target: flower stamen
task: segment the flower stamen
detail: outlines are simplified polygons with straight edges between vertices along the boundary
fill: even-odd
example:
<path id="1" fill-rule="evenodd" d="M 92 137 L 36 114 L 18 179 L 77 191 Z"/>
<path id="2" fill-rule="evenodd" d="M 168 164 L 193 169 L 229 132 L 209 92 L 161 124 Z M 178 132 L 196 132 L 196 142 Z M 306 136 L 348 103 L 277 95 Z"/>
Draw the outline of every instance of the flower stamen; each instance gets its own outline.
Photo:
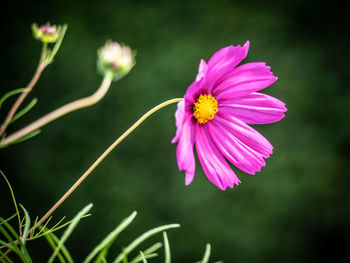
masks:
<path id="1" fill-rule="evenodd" d="M 203 94 L 198 97 L 198 98 L 196 103 L 194 103 L 193 108 L 193 115 L 196 119 L 199 124 L 204 124 L 213 119 L 215 115 L 218 111 L 218 104 L 215 98 L 210 94 Z"/>

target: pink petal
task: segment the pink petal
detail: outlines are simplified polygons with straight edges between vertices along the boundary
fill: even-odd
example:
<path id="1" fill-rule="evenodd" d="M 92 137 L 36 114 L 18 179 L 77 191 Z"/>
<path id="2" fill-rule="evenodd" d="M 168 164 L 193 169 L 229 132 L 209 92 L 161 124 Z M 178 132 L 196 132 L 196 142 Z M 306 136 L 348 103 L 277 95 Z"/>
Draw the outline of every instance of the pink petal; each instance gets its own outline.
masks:
<path id="1" fill-rule="evenodd" d="M 204 83 L 207 70 L 207 65 L 206 63 L 202 58 L 199 65 L 198 73 L 196 77 L 196 79 L 188 88 L 184 97 L 185 101 L 185 107 L 194 103 L 195 103 L 196 98 L 202 93 L 207 93 L 206 90 L 202 89 L 204 88 L 203 82 Z"/>
<path id="2" fill-rule="evenodd" d="M 194 177 L 195 169 L 195 160 L 193 150 L 194 144 L 195 130 L 195 126 L 191 115 L 184 120 L 181 134 L 180 135 L 177 146 L 177 159 L 178 167 L 180 171 L 185 171 L 185 184 L 187 185 L 191 183 Z"/>
<path id="3" fill-rule="evenodd" d="M 194 81 L 188 88 L 184 97 L 185 103 L 185 107 L 186 107 L 195 103 L 198 96 L 204 91 L 203 88 L 203 83 L 205 79 L 206 78 L 200 78 L 200 80 L 198 81 Z"/>
<path id="4" fill-rule="evenodd" d="M 218 122 L 228 130 L 231 131 L 232 135 L 237 138 L 241 142 L 262 155 L 267 159 L 272 152 L 273 148 L 269 141 L 263 136 L 258 132 L 246 124 L 242 121 L 224 112 L 220 111 L 215 115 L 215 120 Z"/>
<path id="5" fill-rule="evenodd" d="M 209 94 L 216 85 L 217 81 L 226 74 L 227 74 L 235 68 L 247 55 L 249 48 L 249 41 L 247 41 L 242 48 L 240 45 L 236 46 L 230 46 L 223 48 L 218 51 L 212 56 L 208 62 L 207 80 L 208 88 L 208 92 Z"/>
<path id="6" fill-rule="evenodd" d="M 174 143 L 178 142 L 180 135 L 182 130 L 185 113 L 185 108 L 184 104 L 185 104 L 183 100 L 177 103 L 177 109 L 175 113 L 176 132 L 176 134 L 174 138 L 173 138 L 171 142 Z"/>
<path id="7" fill-rule="evenodd" d="M 219 110 L 227 113 L 235 117 L 248 124 L 264 124 L 276 122 L 280 120 L 284 117 L 284 114 L 287 110 L 283 102 L 271 96 L 265 94 L 259 93 L 253 93 L 246 96 L 224 101 L 219 104 Z"/>
<path id="8" fill-rule="evenodd" d="M 270 70 L 270 67 L 263 63 L 258 62 L 254 63 L 250 63 L 244 64 L 240 66 L 235 69 L 220 82 L 217 86 L 215 86 L 212 93 L 217 100 L 225 100 L 245 96 L 249 94 L 263 89 L 269 86 L 274 83 L 277 79 Z"/>
<path id="9" fill-rule="evenodd" d="M 196 81 L 198 81 L 204 77 L 205 77 L 206 73 L 207 73 L 207 69 L 208 67 L 206 63 L 203 59 L 201 59 L 199 67 L 197 76 L 196 77 Z"/>
<path id="10" fill-rule="evenodd" d="M 196 132 L 196 136 L 195 141 L 197 154 L 202 167 L 204 172 L 209 180 L 219 188 L 224 190 L 228 187 L 233 188 L 234 184 L 239 185 L 240 181 L 237 177 L 224 158 L 221 153 L 217 150 L 215 146 L 211 140 L 208 136 L 205 125 L 197 125 Z"/>
<path id="11" fill-rule="evenodd" d="M 231 134 L 232 133 L 228 130 L 217 121 L 213 120 L 207 124 L 208 130 L 210 137 L 218 149 L 224 156 L 227 159 L 234 165 L 238 168 L 245 172 L 249 174 L 254 174 L 262 169 L 260 168 L 266 165 L 262 155 L 248 147 Z"/>

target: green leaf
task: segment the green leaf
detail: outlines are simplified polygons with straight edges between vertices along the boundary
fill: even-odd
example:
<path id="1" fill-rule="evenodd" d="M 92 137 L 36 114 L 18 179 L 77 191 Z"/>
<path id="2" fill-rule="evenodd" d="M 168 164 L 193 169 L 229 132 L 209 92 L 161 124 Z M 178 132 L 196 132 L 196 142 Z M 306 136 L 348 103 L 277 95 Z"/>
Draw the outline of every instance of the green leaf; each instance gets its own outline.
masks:
<path id="1" fill-rule="evenodd" d="M 137 238 L 124 249 L 124 254 L 128 254 L 140 244 L 145 240 L 154 235 L 165 230 L 173 228 L 176 228 L 180 226 L 179 224 L 168 224 L 170 225 L 166 225 L 155 228 L 148 231 L 143 234 Z M 118 255 L 118 257 L 112 262 L 116 263 L 120 263 L 123 258 L 123 254 L 122 253 Z"/>
<path id="2" fill-rule="evenodd" d="M 58 51 L 63 40 L 65 34 L 68 27 L 66 24 L 64 26 L 63 24 L 61 31 L 60 30 L 60 35 L 57 40 L 53 48 L 48 54 L 46 58 L 46 63 L 47 65 L 53 62 L 53 60 L 55 56 Z"/>
<path id="3" fill-rule="evenodd" d="M 51 228 L 48 230 L 47 231 L 47 226 L 50 221 L 52 218 L 52 216 L 49 217 L 49 218 L 44 225 L 44 226 L 41 227 L 39 232 L 34 236 L 33 235 L 32 239 L 36 239 L 50 233 L 54 231 L 53 229 L 59 225 L 65 218 L 65 217 L 66 216 L 62 217 L 62 219 Z M 34 225 L 35 227 L 35 224 Z"/>
<path id="4" fill-rule="evenodd" d="M 6 219 L 3 220 L 7 222 L 8 222 L 13 219 L 13 218 L 17 216 L 16 212 L 15 214 L 14 214 L 8 218 Z M 0 225 L 4 223 L 0 222 Z"/>
<path id="5" fill-rule="evenodd" d="M 165 258 L 165 263 L 171 263 L 171 260 L 170 247 L 166 232 L 164 230 L 163 235 L 164 242 Z"/>
<path id="6" fill-rule="evenodd" d="M 0 110 L 2 105 L 9 97 L 10 97 L 17 94 L 25 92 L 28 89 L 26 88 L 19 88 L 21 89 L 16 89 L 8 92 L 1 97 L 0 100 Z"/>
<path id="7" fill-rule="evenodd" d="M 45 236 L 45 237 L 53 251 L 57 248 L 57 244 L 56 244 L 51 236 L 52 235 L 54 234 L 50 233 L 46 235 Z M 66 262 L 60 251 L 57 254 L 57 256 L 60 262 L 62 263 L 66 263 Z"/>
<path id="8" fill-rule="evenodd" d="M 65 219 L 65 215 L 61 220 L 48 230 L 46 228 L 47 223 L 48 225 L 48 221 L 52 218 L 51 216 L 47 222 L 46 222 L 44 226 L 45 228 L 40 230 L 40 232 L 38 233 L 33 237 L 30 239 L 36 239 L 41 237 L 49 233 L 55 232 L 56 231 L 70 224 L 74 220 L 71 220 L 61 225 L 59 224 Z M 92 214 L 86 214 L 81 217 L 81 219 L 87 217 L 91 215 Z"/>
<path id="9" fill-rule="evenodd" d="M 61 238 L 57 244 L 57 246 L 55 250 L 51 256 L 48 261 L 48 263 L 52 263 L 57 255 L 57 254 L 66 241 L 73 231 L 79 222 L 82 216 L 88 213 L 91 208 L 92 208 L 92 204 L 89 204 L 80 211 L 79 211 L 63 234 Z"/>
<path id="10" fill-rule="evenodd" d="M 10 143 L 11 144 L 16 144 L 22 142 L 31 138 L 35 136 L 41 132 L 41 130 L 39 129 L 36 130 L 30 133 L 25 135 L 18 139 Z M 9 145 L 8 143 L 7 145 L 2 146 L 0 147 L 5 147 Z"/>
<path id="11" fill-rule="evenodd" d="M 0 261 L 4 263 L 13 263 L 13 262 L 5 253 L 0 250 Z M 5 260 L 6 258 L 6 262 Z"/>
<path id="12" fill-rule="evenodd" d="M 143 263 L 147 263 L 147 261 L 145 257 L 145 256 L 141 250 L 140 253 Z"/>
<path id="13" fill-rule="evenodd" d="M 210 255 L 211 251 L 211 247 L 209 243 L 206 245 L 206 249 L 203 257 L 201 261 L 199 262 L 203 263 L 207 263 L 209 260 Z"/>
<path id="14" fill-rule="evenodd" d="M 35 230 L 35 228 L 33 232 L 32 230 L 30 233 L 30 239 L 32 239 L 34 235 Z M 38 219 L 38 215 L 35 219 L 33 226 L 36 226 Z"/>
<path id="15" fill-rule="evenodd" d="M 123 263 L 128 263 L 128 261 L 127 254 L 123 253 Z"/>
<path id="16" fill-rule="evenodd" d="M 137 214 L 137 213 L 135 210 L 130 216 L 126 218 L 109 234 L 98 244 L 86 258 L 83 263 L 87 263 L 91 261 L 97 254 L 100 251 L 111 244 L 122 231 L 128 226 L 129 226 L 132 221 L 133 221 Z"/>
<path id="17" fill-rule="evenodd" d="M 37 98 L 34 98 L 29 104 L 20 111 L 13 116 L 9 123 L 10 124 L 12 123 L 21 117 L 25 114 L 32 109 L 37 102 L 38 101 Z"/>
<path id="18" fill-rule="evenodd" d="M 157 250 L 161 247 L 162 247 L 162 243 L 158 242 L 159 243 L 156 243 L 149 248 L 145 250 L 143 251 L 145 252 L 143 252 L 147 259 L 147 256 L 152 254 L 153 255 L 157 255 L 156 253 L 152 253 Z M 135 258 L 130 261 L 130 263 L 134 263 L 139 262 L 142 260 L 141 255 L 137 255 Z"/>
<path id="19" fill-rule="evenodd" d="M 159 249 L 161 246 L 162 248 L 162 243 L 160 242 L 158 242 L 156 243 L 147 249 L 142 253 L 146 254 L 144 255 L 152 253 Z"/>
<path id="20" fill-rule="evenodd" d="M 6 239 L 7 239 L 8 243 L 2 240 L 0 240 L 1 244 L 7 248 L 13 248 L 18 249 L 16 245 L 14 240 L 8 232 L 3 225 L 4 225 L 7 223 L 3 220 L 5 219 L 0 218 L 0 221 L 4 224 L 0 225 L 0 231 Z"/>
<path id="21" fill-rule="evenodd" d="M 58 237 L 52 232 L 45 235 L 44 235 L 46 239 L 47 239 L 50 245 L 53 249 L 56 249 L 58 242 L 59 244 L 59 240 Z M 62 260 L 66 260 L 66 262 L 70 263 L 74 263 L 74 261 L 71 256 L 69 252 L 65 246 L 63 244 L 61 247 L 61 251 L 58 252 L 58 258 L 61 254 L 61 257 L 65 257 L 66 258 Z M 38 227 L 41 228 L 41 226 Z M 43 230 L 46 231 L 46 230 L 47 229 Z M 61 253 L 62 251 L 62 255 Z"/>
<path id="22" fill-rule="evenodd" d="M 106 259 L 108 252 L 109 246 L 107 246 L 102 250 L 100 251 L 95 260 L 94 263 L 99 263 L 103 262 L 101 263 L 107 262 Z"/>
<path id="23" fill-rule="evenodd" d="M 0 231 L 5 237 L 8 241 L 8 243 L 4 242 L 5 241 L 0 240 L 0 245 L 2 245 L 16 253 L 21 259 L 23 262 L 27 263 L 31 263 L 32 261 L 25 246 L 16 232 L 4 219 L 0 217 L 0 222 L 4 223 L 0 226 Z M 16 240 L 16 241 L 10 236 L 12 235 Z M 18 248 L 17 245 L 18 243 L 21 249 Z M 5 228 L 6 226 L 7 230 Z M 9 230 L 9 232 L 6 231 Z M 10 231 L 11 235 L 9 233 Z"/>
<path id="24" fill-rule="evenodd" d="M 46 227 L 52 218 L 52 216 L 50 216 L 46 221 L 44 225 L 41 227 L 40 228 L 39 233 L 38 233 L 32 238 L 34 239 L 38 237 L 41 233 L 45 231 Z"/>
<path id="25" fill-rule="evenodd" d="M 16 212 L 18 218 L 19 226 L 21 225 L 21 220 L 17 205 L 17 204 L 14 193 L 10 184 L 8 180 L 2 171 L 0 170 L 1 175 L 2 175 L 6 182 L 8 186 L 11 193 L 12 200 L 14 204 Z"/>
<path id="26" fill-rule="evenodd" d="M 21 207 L 24 212 L 25 216 L 25 224 L 22 236 L 22 241 L 24 245 L 25 243 L 29 232 L 31 221 L 29 215 L 26 209 L 20 204 Z"/>
<path id="27" fill-rule="evenodd" d="M 144 257 L 147 259 L 153 258 L 158 256 L 158 254 L 156 253 L 147 254 L 147 256 L 144 252 Z M 135 263 L 139 262 L 143 260 L 140 254 L 131 262 Z"/>

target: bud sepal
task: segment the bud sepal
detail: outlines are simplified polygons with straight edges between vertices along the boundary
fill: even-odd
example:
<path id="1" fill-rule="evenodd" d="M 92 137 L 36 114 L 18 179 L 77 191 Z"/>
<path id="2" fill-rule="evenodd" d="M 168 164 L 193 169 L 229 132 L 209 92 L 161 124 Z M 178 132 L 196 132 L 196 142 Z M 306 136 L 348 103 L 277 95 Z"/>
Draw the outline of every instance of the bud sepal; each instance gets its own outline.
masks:
<path id="1" fill-rule="evenodd" d="M 35 23 L 31 26 L 34 38 L 44 43 L 55 43 L 58 39 L 60 35 L 62 28 L 61 26 L 51 25 L 48 23 L 39 27 L 37 27 L 39 26 Z"/>
<path id="2" fill-rule="evenodd" d="M 120 79 L 129 73 L 129 72 L 135 64 L 135 60 L 136 52 L 132 50 L 128 46 L 114 42 L 108 40 L 103 47 L 100 48 L 97 53 L 98 53 L 97 67 L 99 72 L 104 75 L 108 72 L 113 74 L 113 80 L 115 81 Z"/>

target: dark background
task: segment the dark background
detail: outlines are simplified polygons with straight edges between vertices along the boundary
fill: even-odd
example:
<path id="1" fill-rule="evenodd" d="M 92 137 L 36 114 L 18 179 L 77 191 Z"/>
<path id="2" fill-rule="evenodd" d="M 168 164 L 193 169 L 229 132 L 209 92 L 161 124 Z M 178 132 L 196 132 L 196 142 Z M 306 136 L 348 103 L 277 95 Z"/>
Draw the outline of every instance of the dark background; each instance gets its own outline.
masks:
<path id="1" fill-rule="evenodd" d="M 8 129 L 10 133 L 65 103 L 93 93 L 102 79 L 96 72 L 96 51 L 108 39 L 124 42 L 137 51 L 137 63 L 132 72 L 119 82 L 113 84 L 106 97 L 97 105 L 68 115 L 44 127 L 41 134 L 26 142 L 0 150 L 0 167 L 12 184 L 18 201 L 28 209 L 33 218 L 45 212 L 114 140 L 147 110 L 165 100 L 182 96 L 196 74 L 200 58 L 207 59 L 217 50 L 230 44 L 242 44 L 248 39 L 252 44 L 246 61 L 265 61 L 279 78 L 276 83 L 264 91 L 286 102 L 288 110 L 285 119 L 278 123 L 255 127 L 267 137 L 274 146 L 274 153 L 267 161 L 267 166 L 256 176 L 246 175 L 235 169 L 242 182 L 240 186 L 223 192 L 211 184 L 202 172 L 198 162 L 195 179 L 189 187 L 184 186 L 184 175 L 177 170 L 175 154 L 176 146 L 169 143 L 175 132 L 174 115 L 176 105 L 163 109 L 150 118 L 120 145 L 55 213 L 56 222 L 63 214 L 71 217 L 87 203 L 94 202 L 93 215 L 81 222 L 67 244 L 77 262 L 81 261 L 94 245 L 135 209 L 139 212 L 136 220 L 112 247 L 111 256 L 119 253 L 121 245 L 125 245 L 139 234 L 157 225 L 178 222 L 182 228 L 168 232 L 174 262 L 193 262 L 201 258 L 207 241 L 212 244 L 212 260 L 223 260 L 227 262 L 345 262 L 350 260 L 349 244 L 350 226 L 349 198 L 350 194 L 349 152 L 350 144 L 350 95 L 348 83 L 349 39 L 348 9 L 336 1 L 324 3 L 317 1 L 99 1 L 43 1 L 9 2 L 1 7 L 1 95 L 12 89 L 25 86 L 31 78 L 40 54 L 40 43 L 32 38 L 30 26 L 33 22 L 67 23 L 69 28 L 55 62 L 46 69 L 30 97 L 38 97 L 39 101 L 32 111 Z M 2 218 L 11 215 L 14 210 L 7 187 L 2 180 L 0 184 L 0 210 Z M 50 250 L 44 241 L 33 241 L 29 246 L 34 262 L 42 262 L 47 259 Z M 0 113 L 1 121 L 11 105 L 9 100 Z M 162 239 L 160 235 L 153 242 Z"/>

